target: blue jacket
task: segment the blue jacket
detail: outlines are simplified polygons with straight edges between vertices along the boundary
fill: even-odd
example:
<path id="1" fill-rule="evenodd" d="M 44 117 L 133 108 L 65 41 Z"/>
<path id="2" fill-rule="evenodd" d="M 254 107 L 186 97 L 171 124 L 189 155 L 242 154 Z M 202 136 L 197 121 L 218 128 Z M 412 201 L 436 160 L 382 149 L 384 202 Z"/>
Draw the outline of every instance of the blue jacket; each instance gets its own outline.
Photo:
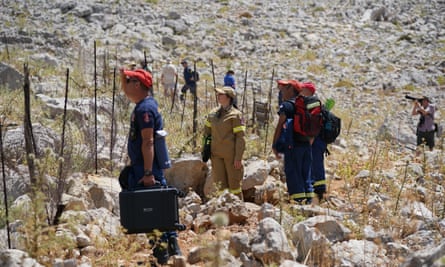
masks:
<path id="1" fill-rule="evenodd" d="M 235 79 L 232 74 L 227 74 L 226 76 L 225 74 L 224 81 L 224 86 L 228 86 L 234 88 L 234 90 L 236 86 L 235 85 Z"/>
<path id="2" fill-rule="evenodd" d="M 188 85 L 194 86 L 196 85 L 196 81 L 193 80 L 193 73 L 192 69 L 187 66 L 186 69 L 185 67 L 183 72 L 185 83 Z"/>

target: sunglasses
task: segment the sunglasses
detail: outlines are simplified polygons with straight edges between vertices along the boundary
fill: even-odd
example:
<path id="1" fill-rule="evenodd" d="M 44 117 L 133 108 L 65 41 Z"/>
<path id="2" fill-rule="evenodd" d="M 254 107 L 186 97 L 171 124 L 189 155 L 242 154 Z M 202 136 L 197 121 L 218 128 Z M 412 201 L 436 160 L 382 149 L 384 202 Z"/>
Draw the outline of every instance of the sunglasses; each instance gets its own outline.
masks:
<path id="1" fill-rule="evenodd" d="M 127 85 L 129 83 L 135 82 L 139 82 L 139 80 L 137 79 L 127 78 L 126 81 Z"/>

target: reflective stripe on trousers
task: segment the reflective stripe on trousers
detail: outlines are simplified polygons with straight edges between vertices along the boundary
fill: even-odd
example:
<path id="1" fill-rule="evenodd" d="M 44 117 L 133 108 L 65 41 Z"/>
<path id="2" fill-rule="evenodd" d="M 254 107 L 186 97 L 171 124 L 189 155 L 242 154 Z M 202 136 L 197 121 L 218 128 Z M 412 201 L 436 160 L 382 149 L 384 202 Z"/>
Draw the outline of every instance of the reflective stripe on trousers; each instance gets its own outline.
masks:
<path id="1" fill-rule="evenodd" d="M 303 145 L 296 146 L 293 148 L 285 151 L 284 158 L 284 169 L 286 177 L 286 182 L 288 190 L 289 196 L 295 195 L 299 198 L 306 198 L 308 193 L 312 193 L 313 189 L 311 175 L 311 168 L 312 158 L 311 147 L 308 143 Z"/>

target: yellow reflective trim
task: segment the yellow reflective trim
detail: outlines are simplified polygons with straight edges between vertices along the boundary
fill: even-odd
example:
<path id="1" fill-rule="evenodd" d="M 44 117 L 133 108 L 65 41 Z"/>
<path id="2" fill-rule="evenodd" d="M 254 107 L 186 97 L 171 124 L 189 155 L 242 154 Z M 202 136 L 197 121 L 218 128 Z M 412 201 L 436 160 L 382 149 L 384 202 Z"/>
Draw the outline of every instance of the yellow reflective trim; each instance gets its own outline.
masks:
<path id="1" fill-rule="evenodd" d="M 238 126 L 233 128 L 233 133 L 244 132 L 245 130 L 245 126 Z"/>
<path id="2" fill-rule="evenodd" d="M 205 126 L 211 128 L 211 122 L 207 120 L 205 122 Z"/>
<path id="3" fill-rule="evenodd" d="M 221 195 L 225 193 L 225 189 L 222 189 L 218 191 L 217 192 L 216 194 L 218 195 Z"/>
<path id="4" fill-rule="evenodd" d="M 307 193 L 306 196 L 307 198 L 311 198 L 315 197 L 315 193 L 313 192 L 309 192 L 311 193 Z"/>
<path id="5" fill-rule="evenodd" d="M 307 109 L 312 109 L 312 108 L 320 106 L 320 102 L 318 100 L 317 102 L 311 103 L 306 106 Z"/>
<path id="6" fill-rule="evenodd" d="M 242 189 L 240 188 L 236 188 L 238 189 L 229 189 L 229 192 L 236 195 L 237 194 L 242 193 Z"/>
<path id="7" fill-rule="evenodd" d="M 327 185 L 326 184 L 326 180 L 319 180 L 321 181 L 316 181 L 313 186 Z"/>
<path id="8" fill-rule="evenodd" d="M 306 193 L 299 193 L 295 194 L 293 194 L 289 197 L 292 199 L 306 198 Z"/>

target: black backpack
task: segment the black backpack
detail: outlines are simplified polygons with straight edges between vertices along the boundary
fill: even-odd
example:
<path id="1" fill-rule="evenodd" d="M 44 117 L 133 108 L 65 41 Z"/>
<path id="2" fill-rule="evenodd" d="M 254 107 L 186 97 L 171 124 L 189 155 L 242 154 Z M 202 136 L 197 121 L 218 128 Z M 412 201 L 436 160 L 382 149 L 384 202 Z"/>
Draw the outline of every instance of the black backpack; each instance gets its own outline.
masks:
<path id="1" fill-rule="evenodd" d="M 200 77 L 199 76 L 199 72 L 197 71 L 193 71 L 192 69 L 192 73 L 191 71 L 193 80 L 194 81 L 196 82 L 199 81 Z"/>
<path id="2" fill-rule="evenodd" d="M 334 114 L 328 110 L 323 106 L 321 111 L 322 115 L 322 125 L 320 133 L 320 137 L 326 144 L 330 144 L 334 142 L 339 135 L 341 130 L 341 119 Z"/>
<path id="3" fill-rule="evenodd" d="M 203 146 L 201 154 L 203 163 L 204 162 L 206 162 L 210 159 L 211 155 L 211 139 L 212 141 L 211 135 L 209 135 L 203 138 Z"/>

